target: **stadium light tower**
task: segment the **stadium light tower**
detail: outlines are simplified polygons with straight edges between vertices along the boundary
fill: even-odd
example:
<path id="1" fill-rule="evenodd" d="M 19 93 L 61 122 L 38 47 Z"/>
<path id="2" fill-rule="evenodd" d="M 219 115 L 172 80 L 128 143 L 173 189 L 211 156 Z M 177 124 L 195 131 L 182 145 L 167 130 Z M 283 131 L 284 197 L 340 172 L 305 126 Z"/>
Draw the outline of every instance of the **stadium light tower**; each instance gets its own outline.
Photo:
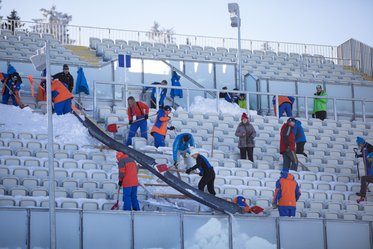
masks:
<path id="1" fill-rule="evenodd" d="M 238 68 L 237 73 L 237 77 L 239 85 L 240 90 L 244 90 L 244 85 L 242 81 L 242 69 L 241 50 L 241 21 L 240 16 L 239 5 L 236 3 L 228 3 L 228 10 L 230 14 L 231 24 L 232 27 L 237 27 L 238 31 L 238 49 L 237 58 L 238 56 L 237 64 Z"/>

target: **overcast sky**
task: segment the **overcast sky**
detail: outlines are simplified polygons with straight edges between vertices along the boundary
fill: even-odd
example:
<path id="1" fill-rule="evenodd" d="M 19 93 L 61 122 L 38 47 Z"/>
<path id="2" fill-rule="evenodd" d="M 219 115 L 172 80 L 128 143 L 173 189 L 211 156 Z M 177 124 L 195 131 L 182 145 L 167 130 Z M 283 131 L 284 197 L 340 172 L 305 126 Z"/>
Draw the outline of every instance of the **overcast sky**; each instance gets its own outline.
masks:
<path id="1" fill-rule="evenodd" d="M 57 10 L 72 15 L 72 24 L 76 25 L 117 28 L 131 30 L 148 31 L 152 25 L 154 21 L 158 21 L 162 28 L 174 28 L 174 33 L 236 38 L 237 29 L 231 28 L 227 6 L 228 2 L 237 2 L 240 7 L 242 22 L 242 38 L 248 39 L 319 44 L 338 45 L 351 38 L 359 40 L 373 47 L 373 0 L 238 0 L 234 1 L 224 0 L 119 0 L 38 0 L 2 0 L 0 15 L 5 16 L 9 15 L 12 9 L 17 10 L 21 19 L 30 21 L 35 18 L 41 18 L 40 8 L 49 8 L 53 5 L 57 5 Z"/>

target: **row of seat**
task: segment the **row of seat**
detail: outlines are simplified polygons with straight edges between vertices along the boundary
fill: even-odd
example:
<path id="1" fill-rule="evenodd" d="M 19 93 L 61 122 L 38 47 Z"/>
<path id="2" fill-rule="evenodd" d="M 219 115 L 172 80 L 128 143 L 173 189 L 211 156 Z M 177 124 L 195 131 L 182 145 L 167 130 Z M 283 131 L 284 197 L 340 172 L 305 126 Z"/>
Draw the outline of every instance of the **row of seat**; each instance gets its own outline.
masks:
<path id="1" fill-rule="evenodd" d="M 33 55 L 36 54 L 36 50 L 44 46 L 47 40 L 51 44 L 50 55 L 51 62 L 67 63 L 81 65 L 87 65 L 88 63 L 80 59 L 80 57 L 75 55 L 70 51 L 63 46 L 58 40 L 56 40 L 52 34 L 26 33 L 9 34 L 5 31 L 6 32 L 4 35 L 0 35 L 0 55 L 5 58 L 9 57 L 10 58 L 15 60 L 28 58 Z"/>

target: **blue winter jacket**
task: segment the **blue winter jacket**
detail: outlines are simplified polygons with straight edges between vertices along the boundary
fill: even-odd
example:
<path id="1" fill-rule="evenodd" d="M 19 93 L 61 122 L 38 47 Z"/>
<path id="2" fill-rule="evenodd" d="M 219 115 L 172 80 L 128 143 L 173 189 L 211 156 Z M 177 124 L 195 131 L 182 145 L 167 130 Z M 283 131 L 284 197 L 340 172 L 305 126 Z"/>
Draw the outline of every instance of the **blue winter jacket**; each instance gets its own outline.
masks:
<path id="1" fill-rule="evenodd" d="M 306 138 L 304 130 L 302 126 L 302 125 L 301 121 L 297 120 L 296 120 L 294 129 L 293 130 L 295 139 L 295 143 L 304 142 L 306 142 Z"/>
<path id="2" fill-rule="evenodd" d="M 166 97 L 167 92 L 167 88 L 161 88 L 160 91 L 159 105 L 162 106 L 164 105 L 164 100 Z M 156 102 L 156 88 L 154 87 L 147 87 L 143 90 L 147 91 L 148 89 L 152 89 L 151 98 L 154 102 L 155 104 Z M 156 82 L 155 82 L 150 85 L 159 85 L 162 83 Z"/>
<path id="3" fill-rule="evenodd" d="M 187 150 L 190 146 L 194 147 L 195 145 L 194 140 L 192 134 L 188 133 L 184 133 L 177 135 L 173 143 L 173 160 L 176 161 L 177 159 L 177 152 L 179 151 L 183 151 Z M 184 135 L 188 135 L 190 139 L 189 140 L 187 143 L 184 143 L 183 139 Z M 189 150 L 188 151 L 189 153 Z"/>

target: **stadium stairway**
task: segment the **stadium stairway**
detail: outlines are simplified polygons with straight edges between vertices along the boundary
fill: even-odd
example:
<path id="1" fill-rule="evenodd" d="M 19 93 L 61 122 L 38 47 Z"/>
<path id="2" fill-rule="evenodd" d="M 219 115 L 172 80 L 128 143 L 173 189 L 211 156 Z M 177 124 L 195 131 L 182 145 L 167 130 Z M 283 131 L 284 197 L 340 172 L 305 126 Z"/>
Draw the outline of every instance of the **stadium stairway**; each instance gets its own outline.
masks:
<path id="1" fill-rule="evenodd" d="M 101 64 L 101 60 L 96 56 L 94 52 L 91 51 L 88 47 L 72 45 L 64 45 L 64 47 L 70 51 L 75 55 L 80 57 L 81 60 L 83 60 L 89 64 L 89 66 L 100 66 Z"/>

